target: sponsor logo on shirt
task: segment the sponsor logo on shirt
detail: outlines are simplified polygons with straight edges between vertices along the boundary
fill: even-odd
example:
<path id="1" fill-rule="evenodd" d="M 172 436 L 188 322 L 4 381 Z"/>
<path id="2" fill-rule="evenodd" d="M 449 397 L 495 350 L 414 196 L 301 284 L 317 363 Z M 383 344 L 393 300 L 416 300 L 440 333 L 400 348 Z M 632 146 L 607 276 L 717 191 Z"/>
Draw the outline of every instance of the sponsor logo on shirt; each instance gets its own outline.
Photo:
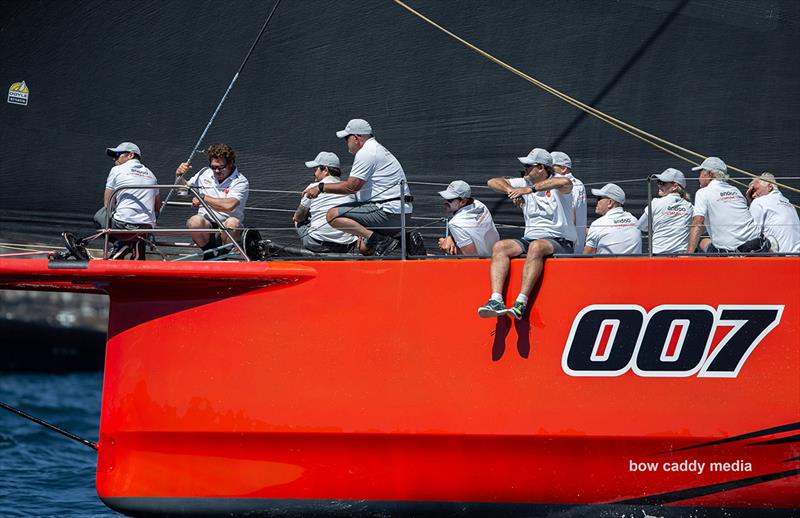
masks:
<path id="1" fill-rule="evenodd" d="M 13 83 L 9 88 L 7 102 L 13 104 L 23 105 L 23 106 L 28 104 L 29 90 L 25 82 L 25 81 Z"/>

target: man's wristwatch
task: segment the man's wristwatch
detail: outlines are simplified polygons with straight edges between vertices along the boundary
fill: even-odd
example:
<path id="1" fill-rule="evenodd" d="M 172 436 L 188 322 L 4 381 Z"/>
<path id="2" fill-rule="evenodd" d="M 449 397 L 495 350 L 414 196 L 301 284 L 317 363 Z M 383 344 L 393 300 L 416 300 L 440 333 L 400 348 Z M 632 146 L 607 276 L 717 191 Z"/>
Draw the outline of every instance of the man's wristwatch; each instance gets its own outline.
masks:
<path id="1" fill-rule="evenodd" d="M 537 191 L 535 184 L 530 186 L 531 190 L 531 194 L 536 193 Z"/>
<path id="2" fill-rule="evenodd" d="M 320 193 L 324 192 L 324 187 L 325 183 L 324 182 L 320 182 L 318 185 L 318 189 L 320 192 Z"/>

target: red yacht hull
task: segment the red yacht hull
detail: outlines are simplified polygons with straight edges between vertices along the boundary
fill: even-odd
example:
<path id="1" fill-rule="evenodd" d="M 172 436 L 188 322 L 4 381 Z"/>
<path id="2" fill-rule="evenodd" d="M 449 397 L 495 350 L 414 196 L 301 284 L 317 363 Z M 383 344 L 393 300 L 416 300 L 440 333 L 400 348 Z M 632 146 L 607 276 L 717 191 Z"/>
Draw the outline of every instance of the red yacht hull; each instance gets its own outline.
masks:
<path id="1" fill-rule="evenodd" d="M 459 509 L 479 512 L 590 504 L 767 510 L 798 508 L 800 501 L 800 263 L 796 258 L 564 258 L 549 261 L 525 319 L 478 319 L 476 309 L 488 296 L 488 260 L 331 261 L 280 263 L 148 263 L 92 261 L 86 269 L 49 270 L 45 261 L 0 261 L 0 279 L 5 286 L 94 287 L 111 295 L 97 473 L 97 494 L 112 507 L 127 513 L 246 513 L 392 511 Z M 513 261 L 508 292 L 510 300 L 517 291 L 522 261 Z"/>

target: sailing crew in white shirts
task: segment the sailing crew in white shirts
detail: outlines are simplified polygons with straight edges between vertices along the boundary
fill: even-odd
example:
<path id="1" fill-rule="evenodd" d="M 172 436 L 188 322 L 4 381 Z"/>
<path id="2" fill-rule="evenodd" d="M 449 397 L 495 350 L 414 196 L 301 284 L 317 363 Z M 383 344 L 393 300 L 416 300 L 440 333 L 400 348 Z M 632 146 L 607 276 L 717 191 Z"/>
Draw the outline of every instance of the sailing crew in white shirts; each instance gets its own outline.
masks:
<path id="1" fill-rule="evenodd" d="M 444 191 L 440 191 L 439 195 L 444 199 L 444 207 L 446 212 L 453 215 L 447 223 L 447 236 L 438 240 L 438 247 L 445 253 L 451 255 L 473 255 L 487 257 L 491 255 L 493 246 L 500 238 L 489 209 L 481 202 L 471 197 L 471 188 L 468 183 L 461 180 L 457 180 L 450 183 Z"/>
<path id="2" fill-rule="evenodd" d="M 626 199 L 624 191 L 617 184 L 610 183 L 599 189 L 591 189 L 592 194 L 598 197 L 596 211 L 601 217 L 594 221 L 589 229 L 583 254 L 636 254 L 641 253 L 641 233 L 638 228 L 638 220 L 623 208 Z"/>
<path id="3" fill-rule="evenodd" d="M 775 181 L 775 177 L 770 173 L 764 173 L 758 178 L 753 180 L 750 184 L 747 191 L 747 198 L 753 200 L 750 204 L 750 212 L 755 223 L 766 237 L 772 241 L 771 251 L 785 253 L 800 253 L 800 218 L 795 208 L 791 203 L 779 190 Z"/>
<path id="4" fill-rule="evenodd" d="M 206 151 L 210 165 L 203 168 L 187 181 L 184 177 L 191 167 L 188 163 L 181 163 L 176 170 L 176 181 L 180 184 L 193 186 L 199 191 L 198 196 L 192 199 L 192 205 L 199 208 L 198 213 L 187 220 L 187 228 L 195 230 L 219 228 L 211 213 L 227 228 L 231 231 L 232 236 L 237 240 L 243 225 L 245 214 L 245 208 L 249 194 L 249 183 L 246 177 L 240 173 L 235 163 L 236 157 L 234 150 L 227 144 L 211 144 Z M 193 232 L 192 239 L 202 249 L 208 251 L 227 241 L 227 236 L 220 237 L 218 233 Z M 201 198 L 210 209 L 211 214 L 200 202 Z M 212 254 L 206 253 L 204 259 L 210 259 Z"/>
<path id="5" fill-rule="evenodd" d="M 410 192 L 402 166 L 392 154 L 374 138 L 370 124 L 362 119 L 354 119 L 349 121 L 344 129 L 336 132 L 337 137 L 344 140 L 350 153 L 355 156 L 349 177 L 345 181 L 329 184 L 322 183 L 306 189 L 303 194 L 312 200 L 322 192 L 357 196 L 356 200 L 328 210 L 327 221 L 335 228 L 363 239 L 368 252 L 379 256 L 388 254 L 397 247 L 401 223 L 401 199 L 404 204 L 405 215 L 412 214 L 412 205 L 409 200 Z M 404 189 L 401 194 L 401 181 Z"/>
<path id="6" fill-rule="evenodd" d="M 313 199 L 303 196 L 299 205 L 292 218 L 302 241 L 303 247 L 311 251 L 319 253 L 344 253 L 352 251 L 357 238 L 334 228 L 327 222 L 326 215 L 328 210 L 341 204 L 354 201 L 355 197 L 351 195 L 342 195 L 325 192 Z M 321 151 L 314 160 L 305 162 L 306 167 L 313 169 L 314 181 L 308 188 L 315 186 L 322 182 L 328 185 L 340 182 L 341 170 L 339 157 L 331 152 Z"/>
<path id="7" fill-rule="evenodd" d="M 493 178 L 487 183 L 490 188 L 506 194 L 516 206 L 522 208 L 525 221 L 525 233 L 520 239 L 509 239 L 497 241 L 493 246 L 490 270 L 491 297 L 487 303 L 478 309 L 478 315 L 483 318 L 490 318 L 508 314 L 519 320 L 525 313 L 529 296 L 543 269 L 545 259 L 555 254 L 569 254 L 573 252 L 576 233 L 572 218 L 573 213 L 571 192 L 574 184 L 566 177 L 554 175 L 552 155 L 544 149 L 534 148 L 527 156 L 517 158 L 524 166 L 524 178 Z M 527 253 L 519 294 L 513 306 L 507 309 L 503 299 L 502 292 L 510 267 L 510 259 Z"/>
<path id="8" fill-rule="evenodd" d="M 105 188 L 103 206 L 94 216 L 94 220 L 101 228 L 105 228 L 108 211 L 113 205 L 109 226 L 114 229 L 132 229 L 154 228 L 161 203 L 160 195 L 157 189 L 125 189 L 114 194 L 115 189 L 126 187 L 156 185 L 157 180 L 153 173 L 141 162 L 141 152 L 138 146 L 131 142 L 122 142 L 116 148 L 106 148 L 106 154 L 115 161 L 107 177 Z M 123 259 L 129 254 L 133 260 L 145 260 L 145 241 L 134 235 L 111 235 L 111 239 L 116 244 L 109 257 L 113 259 Z"/>
<path id="9" fill-rule="evenodd" d="M 689 230 L 693 214 L 693 207 L 690 201 L 690 195 L 685 191 L 686 183 L 684 173 L 671 167 L 661 173 L 653 176 L 657 181 L 659 198 L 652 199 L 651 204 L 653 213 L 652 226 L 652 250 L 654 254 L 679 253 L 685 253 L 688 245 Z M 643 215 L 638 219 L 638 227 L 643 232 L 648 233 L 649 207 L 645 207 Z"/>
<path id="10" fill-rule="evenodd" d="M 719 157 L 707 157 L 699 167 L 694 167 L 692 171 L 699 171 L 699 188 L 695 195 L 694 214 L 690 231 L 687 252 L 692 253 L 699 247 L 701 251 L 708 253 L 760 252 L 769 250 L 769 242 L 763 238 L 748 209 L 744 194 L 727 182 L 728 176 L 726 164 Z M 708 229 L 710 239 L 699 239 L 704 226 Z"/>
<path id="11" fill-rule="evenodd" d="M 587 199 L 585 186 L 582 181 L 573 176 L 572 171 L 572 162 L 570 157 L 566 153 L 555 151 L 551 153 L 553 160 L 553 168 L 555 173 L 559 175 L 564 175 L 572 181 L 573 185 L 572 195 L 573 207 L 573 221 L 576 228 L 577 237 L 574 247 L 575 253 L 582 253 L 585 243 L 587 228 Z"/>

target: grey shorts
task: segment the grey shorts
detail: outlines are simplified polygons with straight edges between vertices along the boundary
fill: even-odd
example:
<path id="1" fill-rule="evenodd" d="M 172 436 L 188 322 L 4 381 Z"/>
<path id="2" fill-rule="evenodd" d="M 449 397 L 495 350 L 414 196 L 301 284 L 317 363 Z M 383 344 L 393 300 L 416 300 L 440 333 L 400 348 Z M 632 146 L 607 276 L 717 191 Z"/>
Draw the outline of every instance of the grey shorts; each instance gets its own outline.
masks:
<path id="1" fill-rule="evenodd" d="M 574 246 L 572 242 L 562 238 L 540 238 L 536 240 L 543 240 L 550 242 L 554 249 L 554 254 L 573 254 Z M 523 252 L 521 255 L 526 255 L 529 246 L 534 240 L 532 240 L 522 237 L 514 240 L 521 245 Z"/>
<path id="2" fill-rule="evenodd" d="M 396 236 L 400 234 L 401 220 L 401 215 L 389 213 L 382 210 L 377 204 L 369 202 L 350 202 L 336 207 L 338 217 L 345 217 L 353 220 L 365 227 L 378 233 L 383 235 Z"/>

